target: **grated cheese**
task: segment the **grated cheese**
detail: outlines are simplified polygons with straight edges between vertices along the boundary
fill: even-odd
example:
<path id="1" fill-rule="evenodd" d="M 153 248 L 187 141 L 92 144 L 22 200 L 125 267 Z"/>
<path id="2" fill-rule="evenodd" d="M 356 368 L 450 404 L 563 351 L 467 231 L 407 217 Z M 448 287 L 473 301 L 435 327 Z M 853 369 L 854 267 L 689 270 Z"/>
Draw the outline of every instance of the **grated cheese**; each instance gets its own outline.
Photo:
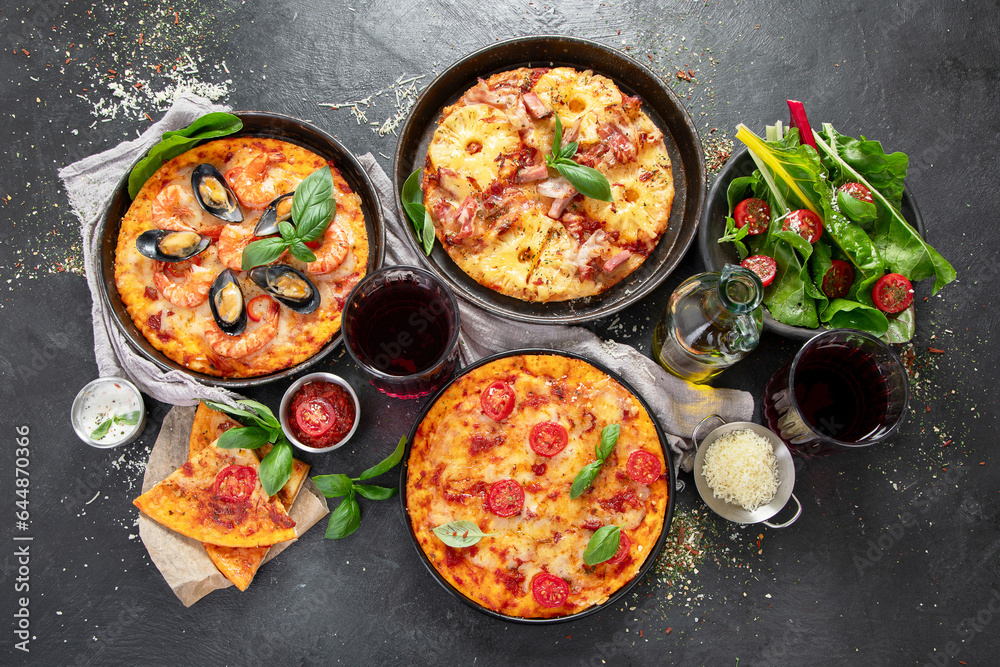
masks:
<path id="1" fill-rule="evenodd" d="M 703 470 L 705 478 L 716 498 L 738 505 L 749 511 L 753 511 L 767 503 L 774 497 L 778 487 L 777 464 L 770 441 L 752 430 L 744 429 L 725 434 L 714 441 L 705 454 Z"/>

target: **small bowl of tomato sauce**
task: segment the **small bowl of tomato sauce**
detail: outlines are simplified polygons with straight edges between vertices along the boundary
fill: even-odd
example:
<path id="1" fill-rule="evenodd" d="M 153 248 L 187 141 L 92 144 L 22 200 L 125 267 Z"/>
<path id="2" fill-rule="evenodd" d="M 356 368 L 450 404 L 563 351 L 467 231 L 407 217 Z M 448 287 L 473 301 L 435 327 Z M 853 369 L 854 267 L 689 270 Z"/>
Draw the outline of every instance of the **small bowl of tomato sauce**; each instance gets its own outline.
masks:
<path id="1" fill-rule="evenodd" d="M 306 375 L 294 382 L 284 394 L 280 406 L 279 417 L 281 425 L 290 442 L 303 451 L 317 453 L 332 451 L 347 442 L 357 429 L 360 412 L 360 405 L 356 394 L 350 384 L 340 377 L 331 373 L 319 372 Z"/>

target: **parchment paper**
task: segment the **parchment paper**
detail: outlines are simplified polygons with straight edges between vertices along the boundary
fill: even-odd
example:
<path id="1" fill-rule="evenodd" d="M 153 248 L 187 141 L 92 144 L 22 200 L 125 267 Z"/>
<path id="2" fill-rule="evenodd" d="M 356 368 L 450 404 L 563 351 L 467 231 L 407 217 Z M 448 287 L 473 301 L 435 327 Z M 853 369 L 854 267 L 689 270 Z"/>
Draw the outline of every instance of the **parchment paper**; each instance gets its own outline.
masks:
<path id="1" fill-rule="evenodd" d="M 201 542 L 184 536 L 163 526 L 140 512 L 139 517 L 139 534 L 149 553 L 150 557 L 181 602 L 188 607 L 212 591 L 234 585 L 214 565 Z M 151 452 L 143 480 L 142 490 L 143 494 L 187 462 L 190 436 L 196 407 L 173 407 L 165 418 L 158 437 Z M 310 478 L 303 485 L 289 513 L 294 522 L 296 535 L 300 537 L 329 512 L 326 501 Z M 270 548 L 261 567 L 295 542 L 293 540 L 280 543 Z"/>

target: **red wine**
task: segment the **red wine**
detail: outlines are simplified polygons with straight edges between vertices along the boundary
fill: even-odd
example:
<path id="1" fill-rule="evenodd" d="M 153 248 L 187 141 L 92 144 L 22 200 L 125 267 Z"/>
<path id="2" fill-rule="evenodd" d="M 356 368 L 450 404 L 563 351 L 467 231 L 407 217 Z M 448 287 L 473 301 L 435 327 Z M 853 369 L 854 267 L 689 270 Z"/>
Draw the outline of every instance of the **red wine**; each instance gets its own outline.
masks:
<path id="1" fill-rule="evenodd" d="M 880 430 L 886 420 L 888 408 L 887 382 L 878 364 L 871 354 L 863 349 L 832 342 L 812 349 L 799 360 L 794 379 L 794 390 L 802 418 L 816 432 L 836 440 L 851 443 L 863 442 Z"/>
<path id="2" fill-rule="evenodd" d="M 429 369 L 443 354 L 451 336 L 450 321 L 443 301 L 429 296 L 426 291 L 411 285 L 388 286 L 372 294 L 363 311 L 359 312 L 354 327 L 354 335 L 359 351 L 373 367 L 386 374 L 401 376 L 411 375 Z"/>

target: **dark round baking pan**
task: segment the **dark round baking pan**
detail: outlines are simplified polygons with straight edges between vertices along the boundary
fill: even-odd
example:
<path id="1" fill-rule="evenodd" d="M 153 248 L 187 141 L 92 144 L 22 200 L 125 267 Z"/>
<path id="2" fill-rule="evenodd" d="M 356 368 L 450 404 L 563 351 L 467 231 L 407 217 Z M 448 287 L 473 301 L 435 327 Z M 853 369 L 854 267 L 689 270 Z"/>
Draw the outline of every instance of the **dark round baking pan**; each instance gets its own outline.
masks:
<path id="1" fill-rule="evenodd" d="M 670 529 L 674 509 L 676 482 L 672 456 L 666 437 L 652 409 L 640 394 L 618 374 L 597 361 L 569 352 L 544 349 L 520 349 L 496 354 L 482 359 L 463 369 L 459 375 L 434 394 L 425 404 L 416 418 L 409 433 L 400 473 L 400 496 L 406 530 L 421 561 L 438 584 L 460 601 L 491 617 L 512 622 L 535 625 L 547 625 L 577 620 L 613 606 L 627 594 L 653 567 L 664 545 Z M 417 428 L 437 401 L 452 384 L 472 370 L 499 359 L 519 355 L 555 355 L 581 360 L 593 366 L 613 378 L 635 396 L 653 421 L 667 467 L 668 502 L 661 534 L 636 576 L 608 598 L 605 602 L 568 616 L 541 619 L 510 616 L 488 609 L 464 595 L 447 581 L 436 569 L 424 552 L 413 530 L 407 509 L 407 478 L 410 455 Z"/>
<path id="2" fill-rule="evenodd" d="M 706 185 L 704 154 L 695 125 L 675 94 L 660 78 L 628 56 L 595 42 L 566 36 L 533 36 L 496 43 L 462 59 L 436 78 L 420 96 L 403 127 L 393 162 L 393 180 L 397 213 L 404 230 L 402 234 L 435 274 L 450 285 L 464 300 L 517 321 L 547 324 L 570 324 L 594 320 L 617 312 L 638 301 L 662 283 L 675 268 L 694 240 L 705 199 Z M 589 69 L 614 80 L 624 93 L 641 97 L 643 109 L 662 132 L 673 167 L 675 195 L 667 229 L 646 261 L 625 279 L 599 295 L 561 302 L 535 303 L 508 297 L 480 285 L 461 270 L 438 243 L 428 258 L 419 246 L 401 204 L 399 193 L 405 180 L 416 167 L 422 166 L 442 109 L 457 100 L 469 88 L 494 73 L 522 67 L 550 67 L 569 66 L 581 70 Z"/>
<path id="3" fill-rule="evenodd" d="M 250 378 L 221 378 L 192 371 L 168 358 L 149 343 L 132 321 L 117 291 L 114 264 L 120 224 L 132 202 L 128 194 L 128 177 L 131 167 L 120 181 L 99 229 L 102 241 L 101 252 L 98 258 L 102 298 L 109 309 L 117 326 L 137 353 L 143 355 L 165 371 L 178 370 L 208 385 L 232 388 L 257 386 L 288 377 L 313 365 L 332 351 L 343 339 L 339 332 L 314 355 L 300 364 L 276 373 Z M 384 221 L 381 205 L 374 186 L 356 158 L 336 139 L 313 125 L 285 115 L 255 111 L 232 112 L 243 120 L 243 128 L 231 137 L 250 136 L 272 138 L 299 145 L 330 161 L 334 162 L 352 189 L 361 198 L 369 244 L 368 273 L 382 265 L 385 250 Z"/>
<path id="4" fill-rule="evenodd" d="M 699 252 L 708 271 L 721 271 L 725 264 L 739 264 L 739 258 L 733 243 L 720 244 L 716 241 L 725 234 L 725 219 L 728 214 L 727 192 L 730 184 L 737 177 L 750 175 L 758 168 L 746 148 L 733 155 L 719 173 L 712 187 L 700 221 Z M 784 324 L 773 319 L 765 307 L 764 312 L 764 326 L 766 330 L 791 339 L 807 340 L 823 330 Z M 921 236 L 925 236 L 925 228 L 921 214 L 909 189 L 904 185 L 901 207 L 902 215 Z"/>

